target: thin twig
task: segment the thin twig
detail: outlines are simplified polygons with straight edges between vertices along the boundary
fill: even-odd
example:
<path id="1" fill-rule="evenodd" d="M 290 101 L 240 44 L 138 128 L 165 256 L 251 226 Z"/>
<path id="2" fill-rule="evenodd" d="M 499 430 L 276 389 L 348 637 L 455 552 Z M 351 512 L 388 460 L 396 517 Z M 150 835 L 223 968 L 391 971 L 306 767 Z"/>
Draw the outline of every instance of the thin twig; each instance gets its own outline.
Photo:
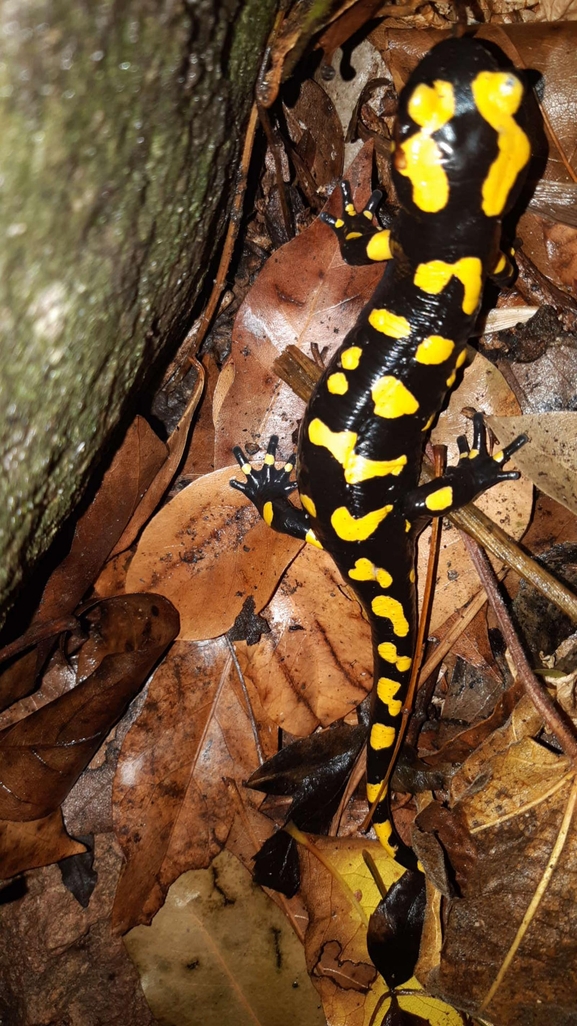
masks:
<path id="1" fill-rule="evenodd" d="M 463 532 L 463 540 L 485 590 L 519 678 L 527 694 L 539 712 L 547 726 L 558 739 L 565 754 L 573 759 L 577 759 L 577 737 L 532 670 L 515 630 L 499 588 L 496 576 L 488 558 L 477 542 Z"/>

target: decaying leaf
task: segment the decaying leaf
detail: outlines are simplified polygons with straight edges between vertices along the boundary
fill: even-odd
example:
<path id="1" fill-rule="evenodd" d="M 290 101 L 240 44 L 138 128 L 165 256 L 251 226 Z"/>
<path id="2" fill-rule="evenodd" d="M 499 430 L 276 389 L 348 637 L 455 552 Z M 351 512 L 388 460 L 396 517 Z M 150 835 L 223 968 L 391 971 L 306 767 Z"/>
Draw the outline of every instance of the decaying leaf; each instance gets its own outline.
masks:
<path id="1" fill-rule="evenodd" d="M 167 449 L 144 419 L 138 416 L 129 428 L 121 446 L 115 455 L 92 502 L 77 524 L 70 551 L 51 576 L 47 584 L 33 622 L 40 622 L 56 618 L 75 609 L 92 583 L 123 532 L 146 490 L 166 460 Z"/>
<path id="2" fill-rule="evenodd" d="M 44 819 L 58 808 L 113 726 L 123 714 L 131 700 L 139 691 L 153 666 L 178 631 L 178 616 L 173 607 L 160 596 L 131 595 L 107 600 L 110 605 L 129 610 L 124 632 L 110 636 L 108 652 L 91 675 L 75 687 L 8 729 L 0 738 L 0 777 L 3 786 L 0 792 L 0 818 L 19 821 Z"/>
<path id="3" fill-rule="evenodd" d="M 516 462 L 523 473 L 532 479 L 539 489 L 577 514 L 577 456 L 575 446 L 575 438 L 577 434 L 577 412 L 565 411 L 503 418 L 490 416 L 488 423 L 503 445 L 507 445 L 517 434 L 525 432 L 531 441 L 516 454 Z"/>
<path id="4" fill-rule="evenodd" d="M 252 882 L 249 875 L 233 856 L 223 851 L 213 862 L 210 869 L 187 872 L 172 885 L 163 908 L 159 911 L 150 927 L 137 927 L 125 937 L 125 944 L 140 973 L 146 998 L 153 1011 L 166 1026 L 220 1026 L 229 1022 L 244 1026 L 273 1023 L 277 1026 L 291 1026 L 295 1023 L 311 1026 L 324 1026 L 325 1021 L 315 992 L 307 976 L 301 944 L 280 912 Z"/>
<path id="5" fill-rule="evenodd" d="M 151 591 L 165 595 L 179 611 L 181 623 L 180 640 L 198 640 L 220 636 L 231 627 L 249 595 L 254 598 L 256 611 L 260 612 L 270 597 L 285 567 L 302 546 L 302 542 L 271 531 L 243 496 L 229 486 L 236 469 L 228 466 L 195 482 L 177 494 L 152 520 L 144 531 L 127 574 L 126 587 L 128 591 Z"/>
<path id="6" fill-rule="evenodd" d="M 434 829 L 459 883 L 459 895 L 448 899 L 443 915 L 442 952 L 437 952 L 436 969 L 428 951 L 426 974 L 417 972 L 428 991 L 498 1026 L 573 1022 L 577 999 L 576 956 L 577 915 L 575 911 L 577 831 L 575 820 L 577 785 L 574 768 L 566 757 L 554 753 L 523 734 L 535 723 L 519 713 L 506 728 L 492 736 L 454 776 L 451 808 L 441 820 L 436 816 Z M 427 816 L 416 821 L 426 828 Z M 420 858 L 426 862 L 427 854 L 423 849 Z"/>
<path id="7" fill-rule="evenodd" d="M 326 833 L 335 814 L 354 765 L 366 741 L 367 728 L 361 724 L 355 726 L 341 723 L 332 728 L 293 742 L 268 759 L 246 782 L 246 786 L 276 796 L 290 796 L 291 801 L 284 818 L 303 832 Z M 297 892 L 300 882 L 296 843 L 289 832 L 281 830 L 269 838 L 254 857 L 254 878 L 257 883 L 271 888 L 291 897 Z"/>
<path id="8" fill-rule="evenodd" d="M 321 725 L 326 726 L 351 712 L 363 699 L 372 686 L 372 652 L 369 626 L 354 595 L 345 585 L 333 562 L 328 555 L 306 545 L 289 567 L 263 614 L 269 623 L 270 633 L 263 636 L 257 647 L 237 643 L 238 659 L 244 673 L 254 684 L 268 713 L 277 724 L 294 735 L 305 736 Z"/>
<path id="9" fill-rule="evenodd" d="M 54 863 L 86 851 L 85 845 L 69 836 L 64 825 L 61 810 L 58 808 L 45 817 L 25 822 L 13 822 L 6 820 L 0 820 L 0 879 L 7 879 L 27 870 Z"/>
<path id="10" fill-rule="evenodd" d="M 114 928 L 120 933 L 138 923 L 148 922 L 162 904 L 167 888 L 185 869 L 206 867 L 224 845 L 235 813 L 244 800 L 258 806 L 262 799 L 253 792 L 244 791 L 242 800 L 238 797 L 242 782 L 256 769 L 259 760 L 246 701 L 238 680 L 228 641 L 222 638 L 202 643 L 177 642 L 153 676 L 142 713 L 125 738 L 118 764 L 114 789 L 114 816 L 117 835 L 127 860 L 118 888 L 113 915 Z M 276 751 L 276 730 L 263 711 L 253 687 L 247 682 L 255 725 L 265 757 Z"/>

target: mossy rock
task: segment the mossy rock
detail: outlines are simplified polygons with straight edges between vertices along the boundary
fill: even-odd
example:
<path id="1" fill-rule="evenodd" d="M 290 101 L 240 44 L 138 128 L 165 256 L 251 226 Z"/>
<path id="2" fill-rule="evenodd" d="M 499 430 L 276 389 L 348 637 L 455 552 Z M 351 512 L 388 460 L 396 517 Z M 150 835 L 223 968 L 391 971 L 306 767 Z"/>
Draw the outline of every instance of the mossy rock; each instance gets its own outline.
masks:
<path id="1" fill-rule="evenodd" d="M 198 0 L 130 0 L 80 4 L 72 0 L 13 0 L 2 7 L 0 81 L 0 230 L 3 242 L 0 254 L 0 442 L 3 470 L 0 489 L 0 611 L 8 608 L 16 592 L 79 499 L 122 414 L 153 361 L 183 338 L 207 267 L 218 247 L 232 194 L 241 143 L 264 45 L 277 0 Z"/>

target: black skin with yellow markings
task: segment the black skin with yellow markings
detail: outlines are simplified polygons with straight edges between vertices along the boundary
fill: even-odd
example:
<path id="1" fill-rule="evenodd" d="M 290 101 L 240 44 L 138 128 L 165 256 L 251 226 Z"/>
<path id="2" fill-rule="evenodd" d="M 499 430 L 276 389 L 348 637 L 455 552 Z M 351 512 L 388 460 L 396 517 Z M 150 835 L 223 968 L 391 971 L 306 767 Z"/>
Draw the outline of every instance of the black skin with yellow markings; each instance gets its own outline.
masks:
<path id="1" fill-rule="evenodd" d="M 367 765 L 368 800 L 374 801 L 389 767 L 414 654 L 417 614 L 414 565 L 417 535 L 431 518 L 459 508 L 496 483 L 520 476 L 501 467 L 526 440 L 522 435 L 495 457 L 488 455 L 482 416 L 475 416 L 473 446 L 459 438 L 460 463 L 436 480 L 419 486 L 421 458 L 426 436 L 465 360 L 465 345 L 475 326 L 485 280 L 491 276 L 503 283 L 511 272 L 511 262 L 499 252 L 501 219 L 518 197 L 530 156 L 529 144 L 520 120 L 523 86 L 514 72 L 502 71 L 480 41 L 466 38 L 447 40 L 431 50 L 419 64 L 400 96 L 393 173 L 402 210 L 390 233 L 372 225 L 381 194 L 374 193 L 364 211 L 355 212 L 347 183 L 342 184 L 344 210 L 340 218 L 322 217 L 336 232 L 343 257 L 353 263 L 385 260 L 383 276 L 372 297 L 326 369 L 306 409 L 299 437 L 297 479 L 303 510 L 296 509 L 287 497 L 295 486 L 290 477 L 294 458 L 281 470 L 274 467 L 277 439 L 272 437 L 262 471 L 252 470 L 240 448 L 234 451 L 247 480 L 230 484 L 246 493 L 272 528 L 307 540 L 327 550 L 362 603 L 372 626 L 375 670 Z M 380 841 L 402 864 L 414 869 L 417 858 L 399 839 L 391 822 L 387 795 L 382 795 L 372 820 Z"/>

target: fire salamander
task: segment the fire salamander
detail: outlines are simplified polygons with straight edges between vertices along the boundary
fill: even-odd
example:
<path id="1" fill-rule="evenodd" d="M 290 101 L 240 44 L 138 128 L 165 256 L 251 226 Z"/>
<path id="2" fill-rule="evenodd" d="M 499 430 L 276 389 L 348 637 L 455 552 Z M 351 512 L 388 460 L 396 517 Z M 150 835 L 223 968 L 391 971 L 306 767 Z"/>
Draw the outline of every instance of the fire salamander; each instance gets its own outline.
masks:
<path id="1" fill-rule="evenodd" d="M 297 478 L 302 509 L 297 509 L 287 497 L 296 486 L 290 479 L 295 459 L 275 469 L 276 437 L 271 438 L 261 471 L 253 469 L 240 448 L 233 450 L 246 480 L 230 482 L 254 502 L 267 524 L 328 551 L 364 607 L 372 628 L 375 670 L 367 758 L 367 795 L 371 804 L 379 796 L 394 747 L 414 655 L 416 624 L 415 553 L 417 536 L 431 518 L 459 508 L 496 483 L 520 476 L 502 467 L 527 439 L 522 435 L 494 456 L 488 454 L 482 415 L 474 417 L 473 445 L 459 437 L 459 462 L 438 479 L 419 485 L 422 450 L 428 433 L 466 359 L 466 341 L 472 335 L 487 276 L 500 283 L 509 282 L 514 268 L 499 248 L 501 219 L 517 198 L 530 160 L 530 144 L 520 118 L 524 85 L 514 71 L 502 70 L 480 41 L 466 38 L 442 41 L 423 58 L 400 95 L 394 147 L 393 175 L 401 210 L 391 231 L 372 225 L 382 194 L 374 192 L 362 213 L 355 210 L 347 183 L 343 183 L 344 210 L 341 217 L 322 216 L 337 234 L 343 257 L 350 263 L 385 261 L 384 273 L 370 301 L 325 370 L 306 409 L 299 436 Z M 377 805 L 373 824 L 381 844 L 403 865 L 414 869 L 416 856 L 398 837 L 391 821 L 387 795 Z"/>

